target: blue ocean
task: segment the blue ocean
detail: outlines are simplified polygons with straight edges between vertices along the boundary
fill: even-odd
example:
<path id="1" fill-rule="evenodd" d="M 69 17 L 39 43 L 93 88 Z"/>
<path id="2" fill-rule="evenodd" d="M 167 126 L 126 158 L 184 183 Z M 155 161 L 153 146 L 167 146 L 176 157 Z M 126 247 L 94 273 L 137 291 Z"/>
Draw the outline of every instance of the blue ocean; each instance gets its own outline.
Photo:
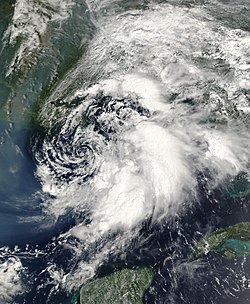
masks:
<path id="1" fill-rule="evenodd" d="M 250 221 L 250 0 L 1 0 L 0 9 L 0 304 L 82 304 L 79 295 L 80 289 L 89 282 L 124 268 L 149 267 L 153 272 L 153 280 L 143 294 L 142 304 L 250 304 L 250 231 L 247 226 Z M 117 303 L 128 303 L 118 298 Z"/>

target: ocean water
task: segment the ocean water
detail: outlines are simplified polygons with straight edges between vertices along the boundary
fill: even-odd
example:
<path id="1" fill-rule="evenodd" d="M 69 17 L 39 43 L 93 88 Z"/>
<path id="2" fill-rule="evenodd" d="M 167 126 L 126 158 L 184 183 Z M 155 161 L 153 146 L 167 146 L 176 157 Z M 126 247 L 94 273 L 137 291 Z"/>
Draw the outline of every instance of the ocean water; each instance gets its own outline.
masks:
<path id="1" fill-rule="evenodd" d="M 141 265 L 152 266 L 155 278 L 143 298 L 144 303 L 202 304 L 250 303 L 250 269 L 249 256 L 230 260 L 213 252 L 196 259 L 191 255 L 195 245 L 206 233 L 244 221 L 250 221 L 249 191 L 244 195 L 231 194 L 235 180 L 245 186 L 249 180 L 250 128 L 250 4 L 248 0 L 171 0 L 167 1 L 75 0 L 2 0 L 0 6 L 0 225 L 0 303 L 70 303 L 74 293 L 90 279 L 116 269 Z"/>

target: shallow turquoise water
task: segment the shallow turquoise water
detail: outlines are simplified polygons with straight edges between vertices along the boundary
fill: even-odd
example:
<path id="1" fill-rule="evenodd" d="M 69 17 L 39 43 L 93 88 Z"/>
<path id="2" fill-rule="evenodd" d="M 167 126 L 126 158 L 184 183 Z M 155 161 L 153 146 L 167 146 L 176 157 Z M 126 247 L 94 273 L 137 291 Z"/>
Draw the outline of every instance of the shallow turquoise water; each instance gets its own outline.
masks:
<path id="1" fill-rule="evenodd" d="M 0 192 L 0 278 L 4 272 L 10 288 L 0 279 L 0 303 L 65 303 L 71 300 L 71 294 L 90 278 L 109 273 L 126 265 L 150 264 L 155 272 L 153 285 L 156 291 L 154 295 L 145 293 L 144 303 L 238 303 L 249 300 L 249 258 L 240 258 L 234 263 L 212 253 L 200 260 L 189 261 L 192 245 L 208 232 L 243 221 L 249 221 L 249 195 L 232 195 L 235 183 L 245 184 L 249 168 L 249 99 L 250 9 L 248 1 L 94 1 L 50 1 L 15 1 L 2 1 L 0 5 Z M 243 253 L 248 244 L 230 239 L 225 245 Z"/>

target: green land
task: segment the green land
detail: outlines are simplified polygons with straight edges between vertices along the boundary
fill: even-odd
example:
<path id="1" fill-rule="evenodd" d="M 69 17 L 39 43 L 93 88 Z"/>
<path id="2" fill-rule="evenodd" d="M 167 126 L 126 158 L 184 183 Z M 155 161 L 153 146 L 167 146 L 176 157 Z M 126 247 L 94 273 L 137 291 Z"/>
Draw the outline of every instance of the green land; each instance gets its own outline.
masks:
<path id="1" fill-rule="evenodd" d="M 194 251 L 194 257 L 199 257 L 210 252 L 216 252 L 222 254 L 225 258 L 232 259 L 237 257 L 250 255 L 250 222 L 242 222 L 235 225 L 220 229 L 206 235 L 202 240 L 198 242 Z"/>
<path id="2" fill-rule="evenodd" d="M 152 269 L 144 267 L 143 268 L 133 269 L 125 269 L 112 273 L 111 275 L 99 278 L 88 283 L 81 288 L 80 295 L 80 304 L 136 304 L 142 304 L 142 297 L 145 290 L 150 284 L 152 280 L 153 274 Z"/>

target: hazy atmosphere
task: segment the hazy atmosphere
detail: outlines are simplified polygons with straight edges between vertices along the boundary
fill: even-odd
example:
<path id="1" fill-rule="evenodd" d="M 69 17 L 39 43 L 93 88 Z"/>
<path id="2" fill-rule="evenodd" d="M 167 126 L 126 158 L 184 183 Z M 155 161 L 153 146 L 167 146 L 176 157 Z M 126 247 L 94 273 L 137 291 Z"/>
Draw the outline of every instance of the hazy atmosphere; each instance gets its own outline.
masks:
<path id="1" fill-rule="evenodd" d="M 0 304 L 206 304 L 250 304 L 250 0 L 28 0 L 1 0 L 0 7 L 0 289 Z"/>

